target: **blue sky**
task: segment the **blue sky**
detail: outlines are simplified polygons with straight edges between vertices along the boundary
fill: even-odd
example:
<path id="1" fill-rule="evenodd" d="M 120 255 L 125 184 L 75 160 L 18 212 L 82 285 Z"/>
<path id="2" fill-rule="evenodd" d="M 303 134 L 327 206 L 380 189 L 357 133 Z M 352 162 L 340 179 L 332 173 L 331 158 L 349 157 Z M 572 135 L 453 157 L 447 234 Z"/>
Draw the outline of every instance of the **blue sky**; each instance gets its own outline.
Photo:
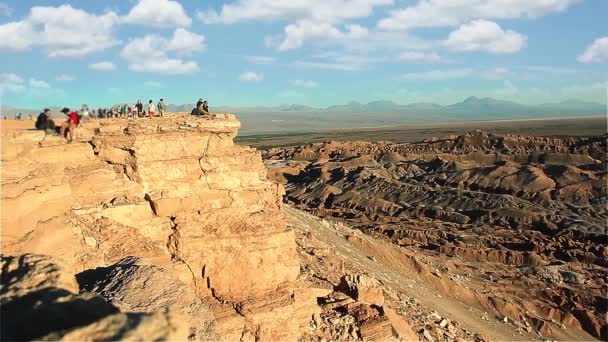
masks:
<path id="1" fill-rule="evenodd" d="M 163 97 L 170 103 L 190 103 L 202 96 L 215 105 L 249 106 L 296 103 L 321 106 L 357 101 L 391 100 L 399 103 L 430 102 L 445 104 L 457 102 L 471 95 L 509 100 L 530 104 L 576 99 L 605 103 L 608 74 L 608 26 L 604 17 L 608 11 L 608 1 L 602 0 L 293 0 L 176 1 L 166 0 L 100 1 L 16 1 L 0 1 L 0 90 L 3 104 L 31 108 L 89 103 L 93 107 Z"/>

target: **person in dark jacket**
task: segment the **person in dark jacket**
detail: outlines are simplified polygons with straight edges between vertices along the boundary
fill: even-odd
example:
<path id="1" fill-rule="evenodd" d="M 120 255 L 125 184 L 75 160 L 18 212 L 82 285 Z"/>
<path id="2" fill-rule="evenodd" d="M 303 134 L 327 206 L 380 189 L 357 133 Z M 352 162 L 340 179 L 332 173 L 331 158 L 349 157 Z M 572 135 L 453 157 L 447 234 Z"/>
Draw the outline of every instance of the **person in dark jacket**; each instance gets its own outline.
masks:
<path id="1" fill-rule="evenodd" d="M 36 130 L 44 130 L 47 134 L 54 131 L 55 127 L 55 123 L 54 122 L 51 118 L 50 111 L 50 109 L 46 108 L 45 110 L 38 115 L 35 125 Z"/>
<path id="2" fill-rule="evenodd" d="M 143 115 L 143 104 L 141 100 L 138 100 L 136 104 L 137 113 L 138 117 L 142 117 Z"/>

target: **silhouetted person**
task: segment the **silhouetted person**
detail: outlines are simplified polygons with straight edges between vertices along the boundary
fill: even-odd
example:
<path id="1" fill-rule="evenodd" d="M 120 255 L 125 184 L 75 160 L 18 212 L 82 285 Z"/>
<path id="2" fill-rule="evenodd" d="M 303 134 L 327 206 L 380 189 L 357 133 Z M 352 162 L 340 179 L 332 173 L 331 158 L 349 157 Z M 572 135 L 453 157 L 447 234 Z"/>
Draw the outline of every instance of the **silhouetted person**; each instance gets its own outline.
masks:
<path id="1" fill-rule="evenodd" d="M 38 130 L 45 130 L 46 134 L 53 132 L 55 129 L 55 124 L 51 117 L 50 113 L 50 109 L 46 108 L 44 111 L 39 114 L 35 123 L 35 128 Z"/>

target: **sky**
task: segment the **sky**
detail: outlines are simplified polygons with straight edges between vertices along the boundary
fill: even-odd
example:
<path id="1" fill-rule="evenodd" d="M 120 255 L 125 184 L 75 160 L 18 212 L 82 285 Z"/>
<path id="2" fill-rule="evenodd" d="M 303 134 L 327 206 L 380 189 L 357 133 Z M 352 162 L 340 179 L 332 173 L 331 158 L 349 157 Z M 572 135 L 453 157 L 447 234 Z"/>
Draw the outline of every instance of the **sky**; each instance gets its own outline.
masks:
<path id="1" fill-rule="evenodd" d="M 55 1 L 0 0 L 0 104 L 28 108 L 87 104 L 94 107 L 163 97 L 170 104 L 194 103 L 201 96 L 213 105 L 250 106 L 272 106 L 295 103 L 321 107 L 353 101 L 364 102 L 390 100 L 399 103 L 428 102 L 447 104 L 458 102 L 469 96 L 490 97 L 527 104 L 538 104 L 573 99 L 606 103 L 608 80 L 608 0 L 233 0 L 229 1 L 159 0 L 119 0 Z"/>

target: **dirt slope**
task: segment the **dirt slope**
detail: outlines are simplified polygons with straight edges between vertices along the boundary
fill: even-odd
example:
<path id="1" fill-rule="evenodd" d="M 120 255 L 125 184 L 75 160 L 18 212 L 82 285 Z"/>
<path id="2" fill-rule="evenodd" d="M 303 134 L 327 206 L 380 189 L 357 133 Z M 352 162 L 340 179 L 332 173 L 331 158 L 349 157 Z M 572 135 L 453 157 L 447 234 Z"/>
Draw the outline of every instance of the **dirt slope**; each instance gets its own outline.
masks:
<path id="1" fill-rule="evenodd" d="M 424 259 L 427 266 L 407 258 L 391 265 L 407 264 L 406 275 L 413 268 L 426 283 L 445 297 L 437 303 L 453 300 L 479 309 L 526 332 L 532 332 L 543 338 L 568 339 L 608 338 L 606 316 L 608 300 L 605 281 L 608 252 L 606 237 L 607 208 L 606 137 L 576 138 L 554 138 L 488 134 L 479 130 L 467 134 L 435 138 L 412 144 L 352 142 L 317 143 L 291 148 L 270 149 L 265 155 L 271 177 L 285 184 L 289 202 L 318 216 L 336 219 Z"/>

